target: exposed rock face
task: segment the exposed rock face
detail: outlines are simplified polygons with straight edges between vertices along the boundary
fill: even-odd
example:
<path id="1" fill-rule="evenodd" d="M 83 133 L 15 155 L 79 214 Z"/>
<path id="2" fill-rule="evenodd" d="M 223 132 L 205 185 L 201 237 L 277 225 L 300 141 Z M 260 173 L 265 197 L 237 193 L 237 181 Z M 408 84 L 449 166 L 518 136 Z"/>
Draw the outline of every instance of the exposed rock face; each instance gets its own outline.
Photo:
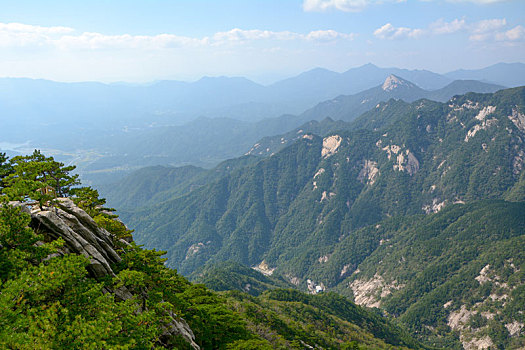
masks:
<path id="1" fill-rule="evenodd" d="M 393 154 L 397 155 L 400 151 L 401 149 L 402 148 L 396 145 L 388 145 L 383 148 L 382 149 L 387 152 L 387 156 L 389 160 L 391 159 L 392 155 Z M 376 144 L 377 146 L 377 143 Z"/>
<path id="2" fill-rule="evenodd" d="M 394 75 L 391 75 L 387 77 L 382 86 L 382 90 L 387 91 L 391 91 L 397 88 L 402 87 L 414 87 L 414 85 L 413 84 Z"/>
<path id="3" fill-rule="evenodd" d="M 477 124 L 472 127 L 467 133 L 465 137 L 464 141 L 467 142 L 472 138 L 481 130 L 485 130 L 494 125 L 499 121 L 495 118 L 491 118 L 493 119 L 489 119 L 483 120 L 482 124 Z"/>
<path id="4" fill-rule="evenodd" d="M 275 270 L 275 268 L 270 268 L 265 260 L 263 260 L 259 265 L 252 267 L 255 270 L 267 276 L 271 276 Z"/>
<path id="5" fill-rule="evenodd" d="M 438 198 L 434 198 L 432 202 L 432 204 L 423 205 L 422 209 L 426 214 L 435 213 L 439 212 L 445 206 L 446 202 L 447 201 L 442 201 L 440 202 Z"/>
<path id="6" fill-rule="evenodd" d="M 419 162 L 412 152 L 408 152 L 408 160 L 406 168 L 407 172 L 411 175 L 412 175 L 416 174 L 419 169 Z"/>
<path id="7" fill-rule="evenodd" d="M 393 166 L 393 169 L 399 171 L 405 171 L 411 176 L 415 174 L 419 171 L 420 165 L 419 161 L 412 152 L 408 149 L 403 152 L 400 152 L 400 148 L 394 145 L 389 147 L 384 148 L 388 154 L 388 158 L 390 159 L 391 153 L 397 154 L 396 161 Z"/>
<path id="8" fill-rule="evenodd" d="M 199 242 L 190 246 L 187 251 L 185 259 L 187 260 L 188 259 L 199 252 L 199 251 L 205 247 L 205 243 L 201 242 Z"/>
<path id="9" fill-rule="evenodd" d="M 323 283 L 321 282 L 319 285 L 310 279 L 307 279 L 307 287 L 310 295 L 311 294 L 317 294 L 323 292 L 325 289 L 325 287 Z"/>
<path id="10" fill-rule="evenodd" d="M 30 226 L 38 233 L 43 235 L 46 240 L 54 240 L 62 237 L 65 243 L 59 254 L 81 254 L 90 260 L 90 264 L 87 268 L 90 274 L 97 279 L 107 276 L 116 276 L 110 265 L 117 263 L 122 260 L 116 250 L 115 242 L 116 238 L 106 230 L 100 227 L 96 223 L 86 212 L 75 205 L 73 201 L 67 198 L 59 198 L 57 206 L 40 209 L 37 203 L 30 203 L 10 202 L 11 205 L 19 207 L 25 212 L 31 215 L 31 221 Z M 167 316 L 171 321 L 163 329 L 161 341 L 168 343 L 172 337 L 181 335 L 194 350 L 200 348 L 195 342 L 195 336 L 187 323 L 172 312 L 169 312 Z M 115 295 L 117 299 L 123 300 L 132 299 L 133 295 L 125 286 L 115 290 L 105 290 Z M 120 244 L 129 246 L 129 243 L 123 240 L 119 240 Z"/>
<path id="11" fill-rule="evenodd" d="M 376 179 L 379 174 L 379 170 L 377 166 L 377 162 L 370 160 L 365 160 L 364 163 L 363 167 L 360 172 L 358 176 L 358 180 L 364 183 L 366 182 L 367 184 L 372 185 L 375 183 Z"/>
<path id="12" fill-rule="evenodd" d="M 488 106 L 480 110 L 480 111 L 475 117 L 476 119 L 481 121 L 485 120 L 486 117 L 491 114 L 496 110 L 496 107 L 494 106 Z"/>
<path id="13" fill-rule="evenodd" d="M 322 157 L 326 158 L 329 157 L 337 152 L 337 150 L 341 144 L 342 140 L 341 136 L 337 135 L 332 135 L 334 136 L 330 136 L 323 139 L 322 156 Z"/>
<path id="14" fill-rule="evenodd" d="M 356 279 L 350 283 L 349 287 L 352 289 L 354 296 L 354 302 L 359 305 L 363 305 L 369 307 L 379 307 L 381 304 L 381 299 L 391 294 L 393 290 L 398 290 L 404 287 L 404 285 L 399 283 L 395 280 L 390 283 L 387 283 L 382 276 L 376 273 L 372 279 Z"/>
<path id="15" fill-rule="evenodd" d="M 525 132 L 525 114 L 520 113 L 517 109 L 513 109 L 512 112 L 513 113 L 509 116 L 508 117 L 520 131 Z"/>
<path id="16" fill-rule="evenodd" d="M 59 200 L 59 205 L 55 208 L 45 208 L 42 211 L 38 206 L 34 206 L 30 209 L 31 219 L 31 225 L 34 230 L 44 235 L 48 239 L 55 239 L 62 238 L 65 242 L 64 253 L 71 253 L 80 254 L 89 259 L 91 263 L 88 267 L 89 272 L 96 278 L 107 276 L 105 275 L 116 276 L 110 266 L 121 261 L 120 256 L 116 253 L 112 235 L 107 231 L 99 227 L 91 217 L 84 211 L 76 206 L 72 200 L 64 198 Z M 122 241 L 123 245 L 128 243 Z"/>
<path id="17" fill-rule="evenodd" d="M 316 178 L 321 175 L 325 172 L 325 169 L 324 168 L 320 168 L 316 173 L 313 178 L 314 179 L 313 184 L 313 190 L 317 189 L 317 181 L 315 181 Z"/>

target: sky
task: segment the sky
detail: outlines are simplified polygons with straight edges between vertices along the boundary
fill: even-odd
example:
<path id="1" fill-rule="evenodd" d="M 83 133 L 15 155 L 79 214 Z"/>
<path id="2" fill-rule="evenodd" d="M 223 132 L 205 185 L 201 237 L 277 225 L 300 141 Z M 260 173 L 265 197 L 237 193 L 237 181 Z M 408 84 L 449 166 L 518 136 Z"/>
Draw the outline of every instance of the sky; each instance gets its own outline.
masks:
<path id="1" fill-rule="evenodd" d="M 0 5 L 0 77 L 18 77 L 39 78 L 60 81 L 145 82 L 167 79 L 193 81 L 205 76 L 244 76 L 264 84 L 318 67 L 340 72 L 369 62 L 379 66 L 429 70 L 440 73 L 461 69 L 477 69 L 501 62 L 525 62 L 525 0 L 233 0 L 215 1 L 193 0 L 99 0 L 81 1 L 1 0 Z"/>

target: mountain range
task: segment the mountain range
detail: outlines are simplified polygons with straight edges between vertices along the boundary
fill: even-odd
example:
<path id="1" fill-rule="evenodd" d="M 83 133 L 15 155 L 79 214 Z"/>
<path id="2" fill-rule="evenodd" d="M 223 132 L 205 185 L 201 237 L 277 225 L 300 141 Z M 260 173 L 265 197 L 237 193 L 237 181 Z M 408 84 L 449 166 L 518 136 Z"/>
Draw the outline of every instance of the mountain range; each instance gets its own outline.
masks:
<path id="1" fill-rule="evenodd" d="M 225 159 L 233 158 L 246 153 L 256 141 L 268 135 L 277 135 L 294 128 L 310 120 L 319 120 L 327 116 L 337 120 L 350 121 L 383 101 L 391 99 L 400 99 L 411 102 L 422 98 L 426 98 L 443 102 L 456 95 L 471 91 L 478 92 L 493 92 L 503 88 L 502 86 L 474 81 L 454 81 L 441 89 L 432 91 L 422 89 L 410 82 L 394 75 L 389 75 L 382 84 L 354 95 L 341 95 L 333 99 L 320 103 L 316 106 L 298 115 L 284 115 L 277 118 L 269 118 L 256 122 L 241 121 L 228 118 L 208 118 L 202 117 L 181 126 L 160 127 L 139 131 L 131 131 L 119 136 L 114 136 L 104 143 L 106 152 L 111 152 L 111 156 L 106 155 L 82 168 L 83 174 L 93 174 L 108 168 L 116 168 L 127 169 L 150 165 L 167 164 L 181 165 L 188 164 L 210 167 Z"/>
<path id="2" fill-rule="evenodd" d="M 327 133 L 318 135 L 303 130 L 299 138 L 282 149 L 261 158 L 247 156 L 236 161 L 247 162 L 237 167 L 230 161 L 230 172 L 219 174 L 199 183 L 192 182 L 203 174 L 178 177 L 178 190 L 166 190 L 151 194 L 159 200 L 142 207 L 138 205 L 121 212 L 123 220 L 136 229 L 135 236 L 138 242 L 167 251 L 168 265 L 196 278 L 217 263 L 232 260 L 282 278 L 300 289 L 312 292 L 335 290 L 354 299 L 359 304 L 376 307 L 398 318 L 415 333 L 435 346 L 450 348 L 462 345 L 468 348 L 481 344 L 518 348 L 522 343 L 523 316 L 515 311 L 523 308 L 523 247 L 525 184 L 523 165 L 525 158 L 525 87 L 488 94 L 469 93 L 442 103 L 423 99 L 411 103 L 395 100 L 384 102 L 348 125 L 358 125 L 337 131 L 330 129 L 339 123 L 329 119 L 317 123 L 317 129 Z M 148 182 L 146 171 L 143 181 Z"/>
<path id="3" fill-rule="evenodd" d="M 92 82 L 66 83 L 18 78 L 0 78 L 0 104 L 4 112 L 6 128 L 0 129 L 0 136 L 11 142 L 25 142 L 29 140 L 49 145 L 58 136 L 63 142 L 59 145 L 73 149 L 83 147 L 90 141 L 89 136 L 96 136 L 96 132 L 107 130 L 102 134 L 107 135 L 124 128 L 145 128 L 152 125 L 179 125 L 200 116 L 229 118 L 252 121 L 288 114 L 298 114 L 320 102 L 341 95 L 354 94 L 382 83 L 388 75 L 394 74 L 410 81 L 425 89 L 439 89 L 452 82 L 452 78 L 427 71 L 392 68 L 381 68 L 369 64 L 338 73 L 318 68 L 284 80 L 265 86 L 241 77 L 205 77 L 195 82 L 163 81 L 140 85 L 118 84 L 107 84 Z M 485 79 L 492 83 L 510 87 L 525 84 L 524 64 L 497 64 L 484 70 L 450 73 L 476 80 Z M 83 138 L 74 137 L 68 138 L 62 131 L 66 128 L 75 134 L 81 131 L 87 135 Z M 70 123 L 71 115 L 75 115 L 75 123 Z M 24 128 L 24 133 L 19 132 L 21 124 Z M 14 120 L 18 122 L 18 128 L 14 127 Z"/>

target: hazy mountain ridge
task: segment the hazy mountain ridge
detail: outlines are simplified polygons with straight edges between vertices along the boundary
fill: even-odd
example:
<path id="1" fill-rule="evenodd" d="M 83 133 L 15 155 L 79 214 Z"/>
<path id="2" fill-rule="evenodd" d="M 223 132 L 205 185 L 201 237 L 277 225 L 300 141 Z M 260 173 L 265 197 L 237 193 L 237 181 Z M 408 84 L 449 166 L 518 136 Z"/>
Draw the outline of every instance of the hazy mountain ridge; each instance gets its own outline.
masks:
<path id="1" fill-rule="evenodd" d="M 208 77 L 195 82 L 162 81 L 145 84 L 61 83 L 42 80 L 0 78 L 0 86 L 3 92 L 0 101 L 5 117 L 0 137 L 9 143 L 25 143 L 6 150 L 10 153 L 17 152 L 24 154 L 39 148 L 65 162 L 77 165 L 84 182 L 98 186 L 112 182 L 141 167 L 156 165 L 191 165 L 211 167 L 223 160 L 244 154 L 262 137 L 285 133 L 313 119 L 321 120 L 329 114 L 334 120 L 339 117 L 321 110 L 319 115 L 282 115 L 285 111 L 298 114 L 324 100 L 333 99 L 342 94 L 353 94 L 382 83 L 391 73 L 427 88 L 439 88 L 450 83 L 450 79 L 427 71 L 380 68 L 370 64 L 339 73 L 316 69 L 268 86 L 259 85 L 244 78 Z M 353 112 L 341 112 L 344 118 L 353 117 L 375 106 L 370 103 L 365 106 L 361 105 Z M 438 97 L 443 99 L 456 93 L 464 93 L 465 89 L 456 89 Z M 487 90 L 477 86 L 469 89 L 483 92 Z M 215 147 L 207 147 L 212 142 Z"/>
<path id="2" fill-rule="evenodd" d="M 305 120 L 317 119 L 318 120 L 327 117 L 337 120 L 351 121 L 367 111 L 377 106 L 378 103 L 386 101 L 390 99 L 400 99 L 406 102 L 412 102 L 422 98 L 441 102 L 445 102 L 455 95 L 460 95 L 469 92 L 494 92 L 504 88 L 503 86 L 478 82 L 479 81 L 455 81 L 440 89 L 431 91 L 422 89 L 411 82 L 395 75 L 389 75 L 382 84 L 354 95 L 346 96 L 339 96 L 332 100 L 323 102 L 301 114 L 301 117 Z"/>
<path id="3" fill-rule="evenodd" d="M 522 79 L 525 75 L 525 66 L 520 63 L 499 63 L 480 69 L 466 70 L 462 69 L 443 74 L 447 77 L 455 80 L 460 79 L 467 79 L 476 80 L 494 83 L 510 87 L 514 87 L 523 85 Z M 512 72 L 512 74 L 508 73 Z"/>
<path id="4" fill-rule="evenodd" d="M 90 174 L 92 179 L 97 172 L 102 173 L 109 165 L 118 166 L 128 171 L 142 166 L 162 164 L 190 164 L 207 167 L 213 166 L 222 160 L 232 158 L 247 152 L 256 141 L 268 135 L 279 135 L 284 131 L 293 129 L 302 124 L 311 120 L 319 120 L 325 116 L 350 121 L 359 115 L 377 106 L 377 104 L 393 98 L 411 101 L 424 97 L 446 99 L 465 91 L 493 92 L 500 89 L 500 86 L 470 81 L 455 82 L 442 89 L 433 92 L 420 89 L 414 84 L 391 74 L 381 85 L 355 95 L 347 96 L 340 96 L 333 100 L 323 102 L 298 116 L 284 115 L 278 118 L 270 118 L 253 123 L 226 118 L 200 118 L 181 126 L 154 128 L 140 132 L 130 132 L 106 142 L 106 148 L 115 156 L 105 156 L 82 168 L 83 174 Z M 250 154 L 269 155 L 280 147 L 266 147 L 249 152 Z"/>
<path id="5" fill-rule="evenodd" d="M 261 224 L 262 232 L 268 232 L 267 224 L 275 225 L 280 211 L 285 210 L 286 216 L 294 217 L 294 210 L 311 211 L 311 204 L 327 202 L 316 206 L 315 213 L 326 206 L 332 207 L 329 193 L 345 193 L 350 183 L 361 194 L 355 198 L 352 194 L 354 211 L 365 204 L 377 208 L 378 203 L 384 203 L 378 213 L 393 215 L 427 210 L 431 211 L 444 202 L 482 198 L 488 195 L 496 198 L 504 195 L 511 188 L 507 184 L 517 183 L 522 149 L 520 131 L 506 132 L 518 127 L 505 114 L 512 115 L 512 107 L 497 104 L 492 117 L 482 121 L 474 118 L 491 105 L 484 106 L 491 98 L 496 100 L 509 95 L 516 99 L 519 107 L 523 98 L 523 88 L 490 95 L 470 94 L 451 101 L 449 105 L 430 102 L 413 105 L 415 111 L 378 133 L 373 131 L 345 132 L 324 140 L 316 136 L 303 135 L 303 139 L 271 157 L 245 169 L 238 169 L 209 188 L 203 188 L 178 199 L 176 206 L 187 208 L 200 202 L 199 193 L 223 193 L 221 201 L 211 205 L 222 211 L 228 208 L 232 189 L 237 188 L 234 202 L 241 199 L 239 210 L 253 207 L 255 218 L 259 210 L 264 210 L 266 219 Z M 482 188 L 474 177 L 469 181 L 467 174 L 488 176 L 495 156 L 490 151 L 497 153 L 501 176 L 494 177 Z M 278 196 L 269 207 L 260 207 L 251 201 L 271 189 L 281 188 Z M 395 201 L 394 191 L 387 190 L 397 182 L 407 184 L 405 189 L 396 185 L 396 191 L 413 200 L 402 205 L 391 206 L 387 203 Z M 339 147 L 336 156 L 322 157 L 321 151 L 328 139 Z M 478 132 L 500 137 L 501 141 L 478 145 L 480 137 L 475 138 Z M 355 180 L 344 176 L 348 180 L 331 185 L 330 178 L 336 178 L 348 173 L 355 174 Z M 466 156 L 478 158 L 471 171 L 465 171 Z M 310 204 L 295 209 L 292 203 L 301 196 Z M 351 168 L 346 171 L 333 168 L 333 163 L 348 164 Z M 156 216 L 163 215 L 162 206 L 148 211 Z M 450 163 L 444 176 L 440 164 L 444 161 Z M 470 106 L 471 100 L 478 101 L 476 107 L 470 109 L 462 106 Z M 512 145 L 511 154 L 507 154 L 505 141 Z M 349 150 L 350 160 L 338 159 Z M 203 216 L 206 209 L 201 202 L 199 211 Z M 149 233 L 151 239 L 155 240 L 163 236 Z M 283 228 L 296 224 L 291 222 L 286 224 L 283 216 Z M 173 218 L 166 220 L 158 218 L 154 221 L 171 222 Z M 321 168 L 326 170 L 311 179 Z M 420 195 L 412 194 L 416 187 Z M 428 191 L 427 187 L 436 186 L 432 191 Z M 383 199 L 377 203 L 375 196 Z M 359 218 L 364 223 L 370 219 Z M 313 186 L 315 191 L 304 187 Z M 469 142 L 473 137 L 478 142 Z M 322 212 L 331 212 L 326 207 Z M 390 176 L 380 176 L 383 172 Z M 214 198 L 206 195 L 207 200 Z M 359 148 L 351 147 L 360 144 Z M 231 208 L 226 212 L 233 213 Z M 206 220 L 216 220 L 210 217 Z"/>
<path id="6" fill-rule="evenodd" d="M 99 122 L 103 122 L 106 129 L 118 130 L 126 126 L 143 128 L 153 123 L 161 125 L 174 125 L 189 121 L 200 115 L 212 117 L 218 116 L 254 121 L 254 115 L 268 118 L 290 113 L 297 114 L 321 101 L 334 98 L 339 95 L 353 94 L 382 83 L 388 75 L 393 74 L 413 82 L 425 89 L 440 89 L 453 80 L 430 71 L 382 68 L 370 64 L 337 73 L 322 69 L 315 69 L 267 86 L 260 85 L 245 78 L 205 77 L 195 82 L 163 81 L 143 85 L 107 84 L 92 82 L 68 83 L 19 78 L 1 78 L 0 83 L 3 93 L 0 100 L 6 115 L 17 118 L 27 128 L 25 134 L 6 134 L 11 142 L 26 142 L 28 137 L 49 143 L 54 139 L 37 133 L 44 128 L 50 136 L 56 136 L 53 129 L 45 126 L 52 124 L 55 128 L 68 121 L 71 114 L 76 116 L 76 123 L 69 126 L 74 130 L 97 128 Z M 520 72 L 523 64 L 515 64 L 501 73 L 501 78 L 509 77 L 525 85 L 525 79 Z M 70 147 L 79 147 L 77 143 L 71 143 Z M 498 79 L 492 82 L 504 85 Z M 225 110 L 231 106 L 231 112 Z"/>
<path id="7" fill-rule="evenodd" d="M 433 91 L 424 90 L 410 82 L 394 75 L 389 75 L 383 84 L 357 94 L 348 96 L 340 96 L 332 100 L 323 102 L 299 115 L 298 120 L 320 120 L 324 118 L 330 118 L 319 125 L 307 123 L 286 134 L 263 138 L 250 149 L 249 154 L 260 155 L 269 155 L 281 149 L 307 132 L 311 132 L 320 135 L 326 134 L 328 130 L 334 131 L 339 130 L 356 130 L 363 127 L 375 129 L 388 123 L 385 116 L 380 117 L 381 123 L 373 122 L 385 111 L 391 115 L 402 115 L 398 109 L 405 108 L 404 114 L 410 110 L 416 108 L 404 102 L 411 102 L 422 99 L 444 102 L 448 101 L 451 97 L 469 92 L 494 92 L 503 88 L 502 86 L 474 81 L 454 81 L 441 89 Z M 338 122 L 330 123 L 334 119 Z M 398 105 L 395 109 L 392 105 Z M 343 123 L 355 121 L 355 123 Z"/>
<path id="8" fill-rule="evenodd" d="M 168 250 L 169 264 L 185 274 L 197 271 L 204 265 L 229 260 L 238 261 L 250 266 L 263 264 L 300 288 L 314 292 L 335 287 L 349 295 L 359 296 L 359 282 L 365 285 L 371 281 L 356 282 L 353 289 L 348 287 L 356 278 L 344 281 L 378 252 L 384 241 L 403 234 L 399 226 L 392 226 L 382 220 L 423 213 L 437 213 L 436 217 L 447 217 L 449 211 L 439 212 L 454 203 L 472 202 L 489 198 L 523 201 L 524 121 L 525 87 L 500 91 L 494 94 L 470 94 L 456 97 L 445 104 L 426 100 L 417 101 L 409 105 L 395 101 L 385 104 L 377 111 L 367 113 L 368 117 L 386 117 L 386 122 L 379 125 L 379 130 L 357 130 L 332 133 L 322 137 L 306 133 L 296 142 L 271 156 L 245 168 L 239 168 L 216 182 L 152 207 L 122 214 L 137 230 L 137 239 L 141 242 Z M 388 285 L 390 295 L 404 295 L 401 282 L 380 275 L 367 291 L 371 295 Z M 517 209 L 503 205 L 492 210 L 489 203 L 480 207 L 465 206 L 466 216 L 493 211 L 502 213 L 490 219 L 512 217 Z M 491 236 L 496 244 L 510 244 L 506 240 L 521 240 L 523 220 L 519 218 L 512 228 L 513 235 Z M 459 339 L 447 330 L 444 339 L 432 338 L 438 344 L 455 344 Z M 479 264 L 488 256 L 491 245 L 478 244 Z M 464 269 L 477 269 L 463 263 L 453 263 L 450 278 Z M 520 322 L 520 318 L 502 318 L 497 324 Z M 430 319 L 428 325 L 432 327 L 444 323 L 443 319 Z M 410 327 L 419 327 L 414 319 L 402 316 Z M 506 233 L 505 224 L 495 221 L 492 226 Z M 426 220 L 426 216 L 405 219 L 410 223 Z M 419 294 L 421 306 L 429 296 L 424 291 Z M 381 235 L 373 232 L 378 226 L 387 226 Z M 455 311 L 455 307 L 447 310 L 446 316 Z M 395 110 L 392 116 L 386 111 L 390 108 Z M 405 256 L 410 265 L 416 263 Z M 164 222 L 160 228 L 153 223 Z M 409 279 L 405 284 L 418 283 Z M 459 293 L 454 298 L 467 297 Z"/>

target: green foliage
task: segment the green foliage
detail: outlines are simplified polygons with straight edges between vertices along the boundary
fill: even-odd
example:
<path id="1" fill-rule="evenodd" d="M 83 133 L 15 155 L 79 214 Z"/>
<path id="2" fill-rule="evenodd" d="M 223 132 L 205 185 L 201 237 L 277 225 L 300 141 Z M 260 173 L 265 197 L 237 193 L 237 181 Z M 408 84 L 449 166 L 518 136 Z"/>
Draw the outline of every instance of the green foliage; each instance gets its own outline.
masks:
<path id="1" fill-rule="evenodd" d="M 4 187 L 3 180 L 5 177 L 12 173 L 13 169 L 11 164 L 8 162 L 9 158 L 7 157 L 6 153 L 0 153 L 0 190 Z"/>
<path id="2" fill-rule="evenodd" d="M 45 257 L 53 251 L 56 246 L 60 245 L 60 241 L 53 244 L 45 244 L 37 245 L 36 243 L 43 238 L 35 234 L 31 229 L 27 227 L 30 221 L 30 216 L 22 212 L 20 208 L 14 207 L 7 205 L 5 198 L 0 197 L 0 282 L 4 282 L 9 279 L 15 276 L 29 266 L 33 262 L 39 262 Z"/>
<path id="3" fill-rule="evenodd" d="M 115 243 L 121 239 L 127 240 L 131 240 L 133 230 L 128 230 L 126 226 L 120 221 L 119 221 L 114 217 L 108 217 L 108 215 L 100 214 L 93 217 L 94 221 L 101 227 L 105 229 L 109 232 L 114 235 Z"/>
<path id="4" fill-rule="evenodd" d="M 396 288 L 389 289 L 389 293 L 381 299 L 383 308 L 397 317 L 411 329 L 433 346 L 450 347 L 457 345 L 457 335 L 447 326 L 449 313 L 459 310 L 463 306 L 472 311 L 479 312 L 468 320 L 467 325 L 471 327 L 473 333 L 483 333 L 487 327 L 491 328 L 486 317 L 479 313 L 498 313 L 499 317 L 494 317 L 490 324 L 499 324 L 496 328 L 515 321 L 522 322 L 523 318 L 516 310 L 522 310 L 525 306 L 524 288 L 525 276 L 521 270 L 525 265 L 525 256 L 522 248 L 525 243 L 525 217 L 525 203 L 512 203 L 500 201 L 485 201 L 469 204 L 451 206 L 434 215 L 404 218 L 395 231 L 389 233 L 387 245 L 381 245 L 358 265 L 360 272 L 353 275 L 341 283 L 337 290 L 344 292 L 343 286 L 353 280 L 367 281 L 378 275 L 385 278 L 385 284 L 393 283 Z M 503 338 L 494 333 L 493 342 L 512 349 L 510 337 Z M 488 265 L 487 280 L 479 279 L 480 271 Z M 505 308 L 498 298 L 507 294 Z M 387 223 L 381 223 L 382 226 L 394 228 Z M 379 299 L 380 289 L 375 296 Z"/>
<path id="5" fill-rule="evenodd" d="M 255 297 L 236 291 L 229 292 L 224 295 L 228 298 L 228 303 L 247 320 L 249 328 L 271 343 L 274 349 L 290 349 L 323 348 L 338 349 L 359 348 L 359 343 L 365 348 L 381 349 L 391 348 L 395 343 L 399 349 L 422 347 L 406 333 L 402 341 L 397 333 L 402 332 L 386 320 L 363 309 L 356 306 L 348 300 L 340 297 L 340 303 L 330 306 L 330 296 L 312 296 L 297 291 L 276 289 Z M 375 328 L 384 329 L 386 325 L 397 332 L 386 332 L 379 334 Z M 348 308 L 355 309 L 360 316 L 345 314 Z M 344 306 L 344 310 L 338 310 L 340 306 Z"/>
<path id="6" fill-rule="evenodd" d="M 50 203 L 54 198 L 68 196 L 72 186 L 79 184 L 78 175 L 71 175 L 69 174 L 76 166 L 66 166 L 62 163 L 55 161 L 53 157 L 45 157 L 40 151 L 35 150 L 32 155 L 26 156 L 18 156 L 11 159 L 10 164 L 13 170 L 8 176 L 3 179 L 4 184 L 3 193 L 7 194 L 11 200 L 25 200 L 30 199 L 38 201 L 41 207 L 44 203 Z"/>
<path id="7" fill-rule="evenodd" d="M 490 295 L 510 295 L 501 317 L 493 317 L 500 326 L 521 319 L 513 310 L 523 309 L 520 285 L 524 283 L 520 273 L 510 271 L 509 258 L 519 271 L 525 271 L 518 247 L 523 245 L 523 209 L 524 177 L 521 164 L 525 150 L 520 124 L 512 120 L 511 115 L 525 111 L 525 87 L 488 94 L 470 94 L 455 97 L 445 104 L 422 99 L 411 104 L 392 100 L 382 103 L 343 131 L 329 130 L 334 121 L 325 122 L 330 133 L 341 137 L 341 143 L 334 155 L 322 156 L 323 139 L 315 135 L 304 137 L 255 164 L 240 168 L 188 192 L 171 196 L 164 190 L 164 201 L 123 213 L 124 220 L 135 227 L 137 241 L 167 250 L 168 264 L 185 274 L 203 275 L 207 283 L 217 289 L 242 288 L 256 281 L 260 290 L 268 287 L 238 271 L 216 271 L 225 278 L 215 280 L 206 275 L 206 269 L 218 262 L 233 261 L 253 267 L 265 262 L 278 275 L 298 284 L 298 288 L 306 290 L 308 279 L 351 297 L 354 292 L 348 285 L 356 280 L 367 281 L 374 279 L 379 286 L 371 293 L 388 313 L 397 317 L 413 331 L 435 346 L 456 347 L 459 343 L 458 330 L 451 330 L 447 324 L 448 315 L 464 305 L 493 311 L 504 306 L 502 301 L 489 302 Z M 495 282 L 479 283 L 475 278 L 488 263 L 505 284 L 512 282 L 515 289 L 506 290 Z M 286 140 L 295 140 L 298 136 L 288 135 Z M 443 306 L 450 300 L 452 304 L 449 309 Z M 514 340 L 501 343 L 497 344 L 511 345 Z M 501 337 L 494 333 L 494 342 Z M 488 116 L 481 110 L 492 111 Z"/>
<path id="8" fill-rule="evenodd" d="M 89 263 L 85 257 L 69 255 L 62 258 L 51 259 L 48 263 L 30 267 L 3 285 L 0 304 L 0 340 L 2 347 L 21 348 L 93 349 L 103 347 L 112 347 L 124 349 L 152 347 L 159 336 L 159 327 L 153 322 L 159 319 L 150 311 L 137 312 L 137 304 L 132 300 L 116 304 L 111 295 L 102 292 L 103 285 L 87 277 L 85 267 Z"/>
<path id="9" fill-rule="evenodd" d="M 89 187 L 79 187 L 71 189 L 72 198 L 75 204 L 87 212 L 90 216 L 94 217 L 101 214 L 101 210 L 110 211 L 114 211 L 114 210 L 102 207 L 106 204 L 106 199 L 100 198 L 98 190 L 92 188 L 88 186 Z"/>
<path id="10" fill-rule="evenodd" d="M 209 288 L 216 291 L 239 290 L 256 296 L 269 289 L 282 288 L 292 288 L 291 284 L 287 282 L 282 278 L 273 276 L 266 276 L 259 272 L 251 268 L 247 267 L 235 262 L 226 262 L 210 266 L 200 273 L 193 275 L 193 281 L 204 284 Z"/>
<path id="11" fill-rule="evenodd" d="M 22 211 L 23 206 L 15 207 L 8 204 L 6 195 L 1 197 L 0 222 L 0 347 L 24 349 L 44 348 L 63 349 L 147 349 L 161 347 L 188 349 L 189 345 L 181 336 L 167 337 L 165 332 L 178 320 L 186 321 L 196 337 L 195 341 L 203 349 L 271 349 L 276 343 L 281 348 L 288 347 L 300 349 L 311 342 L 326 345 L 357 344 L 346 335 L 355 334 L 358 341 L 385 349 L 385 343 L 347 321 L 334 317 L 322 310 L 326 305 L 312 306 L 307 304 L 295 311 L 290 305 L 266 298 L 267 302 L 278 307 L 268 314 L 268 318 L 256 323 L 265 329 L 273 329 L 278 325 L 288 330 L 277 340 L 269 340 L 252 327 L 253 319 L 236 309 L 237 299 L 228 295 L 224 296 L 211 291 L 201 284 L 191 284 L 183 277 L 165 266 L 164 251 L 144 250 L 130 240 L 131 231 L 112 214 L 102 207 L 106 203 L 93 188 L 85 187 L 70 190 L 69 186 L 76 182 L 76 177 L 70 177 L 59 184 L 62 194 L 72 193 L 74 201 L 92 215 L 97 225 L 108 230 L 117 241 L 123 238 L 132 243 L 119 246 L 118 251 L 122 259 L 112 267 L 115 275 L 109 275 L 98 280 L 90 276 L 86 267 L 92 263 L 84 256 L 65 253 L 60 239 L 46 243 L 55 237 L 45 236 L 45 230 L 39 236 L 30 228 L 31 222 L 30 216 Z M 6 193 L 21 191 L 23 182 L 43 185 L 49 176 L 67 176 L 68 169 L 35 151 L 32 156 L 15 158 Z M 258 290 L 288 285 L 284 280 L 266 277 L 248 268 L 234 264 L 225 269 L 223 277 L 235 276 L 242 285 L 245 274 Z M 37 196 L 26 189 L 23 199 Z M 58 166 L 57 174 L 52 172 L 51 165 Z M 314 329 L 313 324 L 323 327 L 321 331 Z M 207 273 L 220 272 L 211 268 Z M 332 340 L 334 334 L 339 334 L 336 341 Z M 42 203 L 45 197 L 38 197 Z"/>
<path id="12" fill-rule="evenodd" d="M 236 341 L 228 346 L 227 349 L 230 350 L 270 350 L 274 349 L 270 344 L 268 341 L 251 339 L 252 340 L 240 340 Z"/>

